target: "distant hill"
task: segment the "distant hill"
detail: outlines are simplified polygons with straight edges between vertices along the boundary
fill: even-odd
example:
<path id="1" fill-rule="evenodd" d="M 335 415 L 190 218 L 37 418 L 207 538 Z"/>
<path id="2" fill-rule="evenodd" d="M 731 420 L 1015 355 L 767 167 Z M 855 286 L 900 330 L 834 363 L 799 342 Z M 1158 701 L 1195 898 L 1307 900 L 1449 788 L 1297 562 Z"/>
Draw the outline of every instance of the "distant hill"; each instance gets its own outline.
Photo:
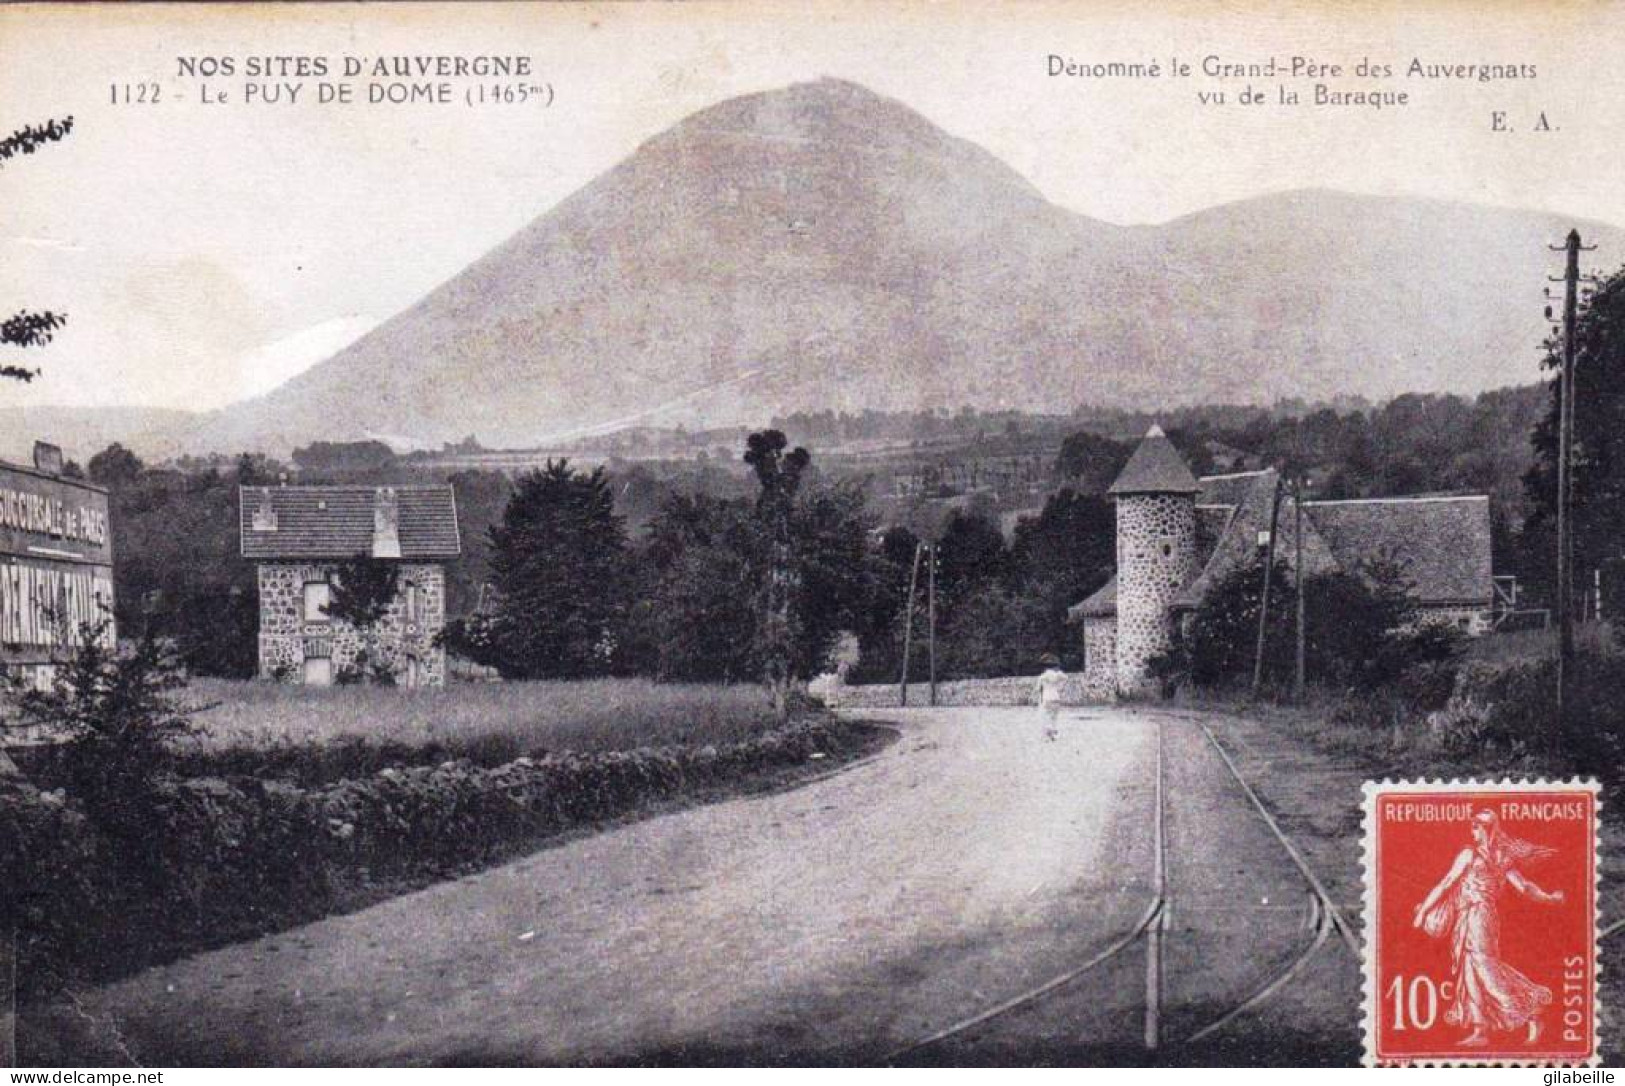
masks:
<path id="1" fill-rule="evenodd" d="M 1420 200 L 1297 190 L 1222 206 L 1154 227 L 1116 227 L 1059 208 L 981 147 L 949 135 L 904 105 L 847 82 L 825 80 L 726 101 L 686 118 L 361 340 L 267 395 L 214 413 L 173 437 L 193 450 L 281 450 L 319 438 L 436 443 L 475 434 L 488 446 L 514 446 L 627 423 L 752 424 L 792 411 L 980 407 L 1064 412 L 1078 404 L 1130 407 L 1443 391 L 1466 393 L 1534 379 L 1549 243 L 1575 224 L 1558 216 Z M 1611 252 L 1620 253 L 1621 231 L 1581 222 Z"/>
<path id="2" fill-rule="evenodd" d="M 135 449 L 144 457 L 158 458 L 181 451 L 182 438 L 198 421 L 198 417 L 185 411 L 150 408 L 0 407 L 0 459 L 30 465 L 34 441 L 43 440 L 62 447 L 66 456 L 84 465 L 90 457 L 115 441 Z"/>

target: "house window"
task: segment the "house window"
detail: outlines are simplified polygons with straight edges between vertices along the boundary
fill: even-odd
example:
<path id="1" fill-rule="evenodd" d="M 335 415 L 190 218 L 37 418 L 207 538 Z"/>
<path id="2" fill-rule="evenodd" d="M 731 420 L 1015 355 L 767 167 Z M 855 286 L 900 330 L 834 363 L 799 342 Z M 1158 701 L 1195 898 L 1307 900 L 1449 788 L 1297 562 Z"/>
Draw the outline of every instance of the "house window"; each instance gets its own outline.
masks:
<path id="1" fill-rule="evenodd" d="M 419 586 L 414 583 L 408 583 L 406 587 L 406 621 L 410 624 L 415 624 L 420 621 L 421 593 Z"/>
<path id="2" fill-rule="evenodd" d="M 305 623 L 325 623 L 331 620 L 327 612 L 330 602 L 330 584 L 325 581 L 305 582 L 303 589 L 303 614 Z"/>

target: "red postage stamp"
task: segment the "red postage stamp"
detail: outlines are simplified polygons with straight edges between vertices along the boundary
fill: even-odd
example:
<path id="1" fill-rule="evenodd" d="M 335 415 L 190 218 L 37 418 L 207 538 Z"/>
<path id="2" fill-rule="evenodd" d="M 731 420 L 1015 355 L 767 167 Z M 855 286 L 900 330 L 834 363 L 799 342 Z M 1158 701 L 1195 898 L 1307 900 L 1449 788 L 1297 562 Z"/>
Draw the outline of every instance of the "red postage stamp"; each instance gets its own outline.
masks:
<path id="1" fill-rule="evenodd" d="M 1365 788 L 1365 1059 L 1368 1064 L 1588 1064 L 1597 1062 L 1597 837 L 1599 796 L 1596 782 L 1468 782 L 1366 784 Z"/>

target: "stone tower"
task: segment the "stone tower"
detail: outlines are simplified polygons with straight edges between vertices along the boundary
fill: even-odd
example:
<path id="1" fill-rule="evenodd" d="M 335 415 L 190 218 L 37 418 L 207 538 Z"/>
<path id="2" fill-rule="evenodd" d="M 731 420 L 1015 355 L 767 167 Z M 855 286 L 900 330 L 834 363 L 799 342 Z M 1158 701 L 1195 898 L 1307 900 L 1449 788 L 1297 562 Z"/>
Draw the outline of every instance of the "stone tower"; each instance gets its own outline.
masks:
<path id="1" fill-rule="evenodd" d="M 1153 425 L 1107 492 L 1116 502 L 1117 622 L 1116 664 L 1118 693 L 1135 694 L 1151 688 L 1147 664 L 1154 655 L 1170 646 L 1172 635 L 1171 603 L 1196 574 L 1195 498 L 1200 486 L 1161 428 Z"/>

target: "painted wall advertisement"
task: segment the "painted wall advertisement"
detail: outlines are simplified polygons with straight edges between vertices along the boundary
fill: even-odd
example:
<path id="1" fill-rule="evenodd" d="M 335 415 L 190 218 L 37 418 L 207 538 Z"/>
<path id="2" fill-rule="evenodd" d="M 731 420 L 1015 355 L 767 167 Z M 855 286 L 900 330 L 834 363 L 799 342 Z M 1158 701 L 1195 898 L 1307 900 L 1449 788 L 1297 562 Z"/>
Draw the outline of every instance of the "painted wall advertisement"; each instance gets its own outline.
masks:
<path id="1" fill-rule="evenodd" d="M 82 629 L 105 618 L 111 624 L 113 603 L 112 554 L 107 493 L 97 486 L 0 463 L 0 664 L 37 664 L 50 662 L 54 653 L 72 643 Z"/>

